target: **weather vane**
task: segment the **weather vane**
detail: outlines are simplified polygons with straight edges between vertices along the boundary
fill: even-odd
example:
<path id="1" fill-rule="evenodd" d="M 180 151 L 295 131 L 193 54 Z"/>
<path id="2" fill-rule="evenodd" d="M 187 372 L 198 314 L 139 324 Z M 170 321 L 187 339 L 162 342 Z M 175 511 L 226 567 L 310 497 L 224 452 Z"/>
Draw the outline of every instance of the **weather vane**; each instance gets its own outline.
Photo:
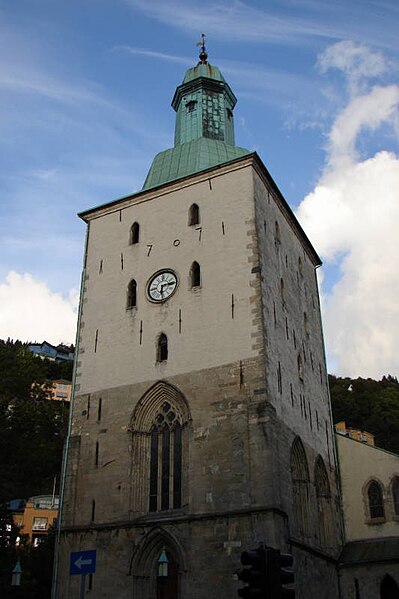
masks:
<path id="1" fill-rule="evenodd" d="M 201 34 L 201 41 L 196 44 L 197 46 L 201 46 L 201 51 L 199 55 L 200 61 L 200 63 L 205 64 L 207 64 L 207 61 L 208 55 L 206 51 L 205 44 L 205 34 Z"/>

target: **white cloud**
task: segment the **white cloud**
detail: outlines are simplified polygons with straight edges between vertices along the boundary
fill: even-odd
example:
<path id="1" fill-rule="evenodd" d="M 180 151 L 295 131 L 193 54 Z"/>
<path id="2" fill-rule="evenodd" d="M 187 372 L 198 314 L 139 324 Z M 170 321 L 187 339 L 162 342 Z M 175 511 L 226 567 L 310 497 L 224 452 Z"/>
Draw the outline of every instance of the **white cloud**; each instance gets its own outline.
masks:
<path id="1" fill-rule="evenodd" d="M 41 341 L 46 340 L 53 344 L 64 343 L 74 343 L 76 330 L 78 294 L 76 290 L 71 290 L 68 297 L 64 297 L 60 294 L 52 292 L 45 283 L 35 278 L 30 273 L 20 274 L 14 271 L 9 271 L 4 282 L 0 284 L 0 338 L 7 339 L 8 337 L 25 341 Z"/>
<path id="2" fill-rule="evenodd" d="M 365 128 L 376 131 L 382 126 L 394 129 L 399 107 L 399 87 L 394 85 L 374 87 L 366 93 L 351 97 L 347 105 L 337 116 L 330 132 L 326 168 L 313 192 L 306 197 L 298 208 L 297 215 L 327 265 L 338 265 L 340 274 L 330 291 L 323 294 L 324 325 L 329 356 L 339 375 L 380 377 L 385 374 L 399 375 L 399 359 L 397 349 L 397 332 L 399 328 L 399 278 L 397 274 L 397 259 L 399 255 L 399 236 L 397 230 L 399 219 L 399 157 L 392 152 L 381 151 L 360 160 L 356 153 L 356 144 Z M 376 73 L 378 63 L 371 52 L 362 54 L 370 57 L 371 66 L 362 65 L 362 73 Z M 350 79 L 350 55 L 346 61 L 344 57 L 335 63 Z"/>
<path id="3" fill-rule="evenodd" d="M 330 46 L 319 56 L 318 63 L 321 71 L 325 72 L 330 69 L 335 68 L 344 72 L 351 93 L 358 92 L 363 80 L 382 75 L 388 69 L 384 55 L 378 52 L 370 50 L 367 46 L 357 44 L 350 40 L 344 40 Z"/>

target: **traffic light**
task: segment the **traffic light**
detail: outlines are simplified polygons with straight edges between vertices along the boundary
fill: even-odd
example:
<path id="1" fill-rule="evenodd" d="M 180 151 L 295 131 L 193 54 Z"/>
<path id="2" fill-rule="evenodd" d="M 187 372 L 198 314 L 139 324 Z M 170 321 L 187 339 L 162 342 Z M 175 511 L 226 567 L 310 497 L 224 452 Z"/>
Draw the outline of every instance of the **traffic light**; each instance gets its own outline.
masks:
<path id="1" fill-rule="evenodd" d="M 290 554 L 280 553 L 280 599 L 295 599 L 295 590 L 286 586 L 288 584 L 294 583 L 294 572 L 292 568 L 293 566 L 293 556 Z"/>
<path id="2" fill-rule="evenodd" d="M 280 553 L 280 551 L 264 545 L 260 545 L 258 549 L 243 552 L 241 555 L 241 563 L 247 567 L 242 569 L 238 574 L 238 578 L 249 585 L 238 590 L 238 596 L 244 599 L 295 599 L 295 591 L 291 588 L 287 588 L 288 585 L 294 582 L 294 573 L 292 569 L 293 563 L 293 556 L 290 554 Z"/>
<path id="3" fill-rule="evenodd" d="M 293 557 L 291 554 L 279 553 L 281 551 L 268 547 L 265 550 L 266 589 L 265 599 L 295 599 L 295 591 L 291 588 L 287 588 L 287 585 L 294 582 L 294 573 L 292 569 L 293 563 Z"/>
<path id="4" fill-rule="evenodd" d="M 265 549 L 261 546 L 257 549 L 245 551 L 241 554 L 241 562 L 245 567 L 238 574 L 238 578 L 249 585 L 238 590 L 238 596 L 244 599 L 265 599 L 266 595 L 266 574 Z"/>

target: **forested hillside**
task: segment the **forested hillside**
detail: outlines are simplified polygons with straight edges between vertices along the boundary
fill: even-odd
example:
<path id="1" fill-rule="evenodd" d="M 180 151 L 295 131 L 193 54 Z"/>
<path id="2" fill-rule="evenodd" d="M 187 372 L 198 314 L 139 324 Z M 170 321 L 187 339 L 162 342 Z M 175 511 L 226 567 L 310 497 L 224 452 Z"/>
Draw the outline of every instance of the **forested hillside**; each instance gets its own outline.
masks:
<path id="1" fill-rule="evenodd" d="M 397 379 L 389 375 L 378 381 L 360 378 L 354 379 L 337 377 L 330 375 L 329 379 L 334 423 L 344 420 L 349 427 L 365 430 L 375 435 L 376 446 L 399 454 L 399 384 Z"/>
<path id="2" fill-rule="evenodd" d="M 71 381 L 72 375 L 72 362 L 58 363 L 36 357 L 20 341 L 0 341 L 0 470 L 2 474 L 0 478 L 0 503 L 15 498 L 27 498 L 36 494 L 52 493 L 54 476 L 59 480 L 63 446 L 67 430 L 68 414 L 69 406 L 62 402 L 46 400 L 46 391 L 40 387 L 46 380 L 64 378 Z M 37 383 L 34 397 L 32 397 L 32 383 Z"/>

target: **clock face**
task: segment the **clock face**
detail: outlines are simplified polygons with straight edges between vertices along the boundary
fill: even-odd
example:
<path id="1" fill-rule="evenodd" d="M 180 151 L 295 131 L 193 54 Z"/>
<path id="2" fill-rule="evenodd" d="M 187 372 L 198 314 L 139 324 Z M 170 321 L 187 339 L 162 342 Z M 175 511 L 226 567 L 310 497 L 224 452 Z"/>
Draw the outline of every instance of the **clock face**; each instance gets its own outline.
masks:
<path id="1" fill-rule="evenodd" d="M 147 294 L 149 299 L 154 302 L 162 302 L 169 298 L 175 291 L 177 287 L 177 276 L 173 271 L 167 270 L 163 270 L 152 276 L 147 285 Z"/>

